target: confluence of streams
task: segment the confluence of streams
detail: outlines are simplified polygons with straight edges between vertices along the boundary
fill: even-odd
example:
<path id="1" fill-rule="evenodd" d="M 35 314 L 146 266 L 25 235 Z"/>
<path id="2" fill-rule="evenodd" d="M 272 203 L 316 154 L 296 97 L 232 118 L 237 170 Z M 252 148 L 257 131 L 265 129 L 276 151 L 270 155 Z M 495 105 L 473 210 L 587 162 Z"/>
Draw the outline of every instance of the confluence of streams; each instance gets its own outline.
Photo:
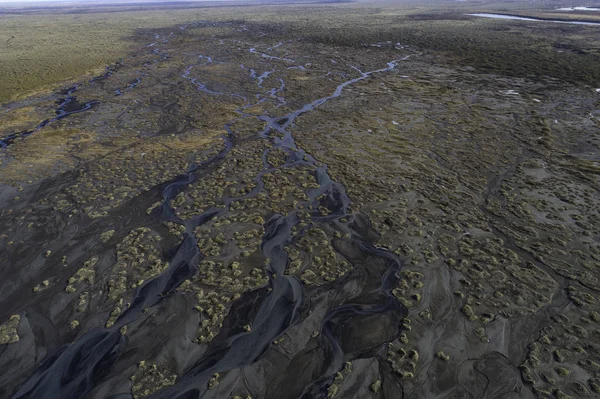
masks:
<path id="1" fill-rule="evenodd" d="M 302 397 L 327 397 L 327 389 L 337 372 L 343 367 L 344 353 L 332 330 L 334 317 L 342 313 L 357 314 L 371 314 L 393 311 L 403 317 L 406 312 L 391 293 L 392 287 L 397 283 L 400 261 L 394 253 L 372 245 L 352 226 L 355 218 L 348 210 L 350 200 L 343 185 L 332 180 L 325 165 L 297 146 L 291 131 L 296 118 L 341 95 L 345 87 L 366 79 L 372 75 L 392 71 L 406 57 L 388 62 L 387 67 L 367 72 L 354 68 L 360 76 L 340 83 L 331 95 L 317 99 L 283 116 L 273 117 L 266 114 L 256 116 L 247 114 L 243 111 L 270 98 L 278 101 L 277 109 L 286 102 L 282 95 L 286 83 L 280 78 L 280 86 L 258 95 L 255 104 L 238 94 L 222 93 L 208 89 L 206 85 L 189 76 L 192 69 L 212 63 L 212 57 L 199 55 L 203 63 L 187 67 L 181 76 L 209 95 L 242 97 L 247 103 L 235 111 L 241 116 L 225 125 L 224 149 L 208 160 L 191 166 L 188 172 L 172 180 L 164 188 L 162 206 L 156 212 L 161 219 L 184 225 L 186 229 L 183 240 L 166 270 L 137 289 L 130 305 L 110 328 L 98 327 L 87 332 L 75 342 L 62 348 L 45 360 L 11 398 L 46 398 L 50 397 L 73 398 L 83 397 L 102 381 L 118 358 L 126 350 L 126 341 L 118 330 L 142 317 L 144 309 L 155 306 L 187 279 L 196 273 L 198 263 L 203 259 L 193 230 L 214 218 L 225 215 L 234 200 L 256 196 L 263 188 L 262 176 L 277 169 L 303 165 L 313 168 L 319 188 L 308 190 L 309 205 L 319 205 L 317 198 L 325 196 L 330 215 L 324 216 L 315 210 L 310 217 L 314 223 L 327 223 L 350 236 L 349 241 L 366 253 L 383 260 L 389 266 L 381 278 L 381 301 L 372 305 L 346 304 L 329 310 L 322 321 L 321 332 L 330 362 L 325 373 L 305 389 Z M 302 283 L 294 276 L 284 274 L 289 260 L 284 247 L 293 241 L 292 228 L 300 223 L 298 216 L 293 211 L 286 215 L 274 215 L 266 223 L 261 249 L 265 257 L 270 261 L 267 267 L 269 293 L 258 303 L 251 331 L 232 334 L 217 344 L 209 346 L 203 355 L 171 386 L 152 393 L 149 398 L 183 398 L 202 397 L 207 390 L 207 383 L 213 374 L 248 366 L 258 361 L 274 339 L 299 322 L 301 305 L 304 298 Z M 170 201 L 180 192 L 204 174 L 213 169 L 225 158 L 236 144 L 236 136 L 232 129 L 233 122 L 251 116 L 265 122 L 266 127 L 257 134 L 275 145 L 263 153 L 263 170 L 255 177 L 256 187 L 243 197 L 229 199 L 221 209 L 214 207 L 191 219 L 181 220 L 170 206 Z M 288 153 L 290 162 L 278 167 L 272 167 L 266 160 L 267 152 L 273 149 L 280 149 Z M 295 61 L 259 52 L 253 47 L 250 52 L 272 61 L 277 60 L 289 63 Z M 264 79 L 272 70 L 259 75 L 251 69 L 251 77 L 258 80 L 257 85 L 261 88 Z M 161 56 L 159 62 L 168 58 L 154 47 L 153 53 Z M 132 394 L 120 394 L 118 398 L 130 398 Z M 276 131 L 281 137 L 269 134 Z"/>

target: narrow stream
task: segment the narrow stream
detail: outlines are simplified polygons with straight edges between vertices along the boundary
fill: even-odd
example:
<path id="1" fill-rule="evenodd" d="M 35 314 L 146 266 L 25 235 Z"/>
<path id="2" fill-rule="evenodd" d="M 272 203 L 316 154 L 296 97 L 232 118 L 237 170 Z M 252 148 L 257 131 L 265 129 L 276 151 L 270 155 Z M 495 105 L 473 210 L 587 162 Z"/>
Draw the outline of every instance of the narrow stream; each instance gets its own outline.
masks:
<path id="1" fill-rule="evenodd" d="M 272 291 L 259 306 L 251 331 L 233 335 L 208 350 L 174 385 L 155 393 L 148 398 L 177 398 L 202 397 L 207 388 L 208 380 L 215 374 L 250 365 L 256 362 L 274 340 L 297 322 L 303 297 L 303 288 L 297 278 L 284 274 L 289 260 L 284 247 L 293 241 L 292 228 L 301 222 L 293 212 L 285 216 L 276 214 L 266 223 L 262 246 L 263 255 L 270 259 L 269 270 L 269 287 Z M 323 321 L 322 333 L 329 341 L 331 356 L 328 372 L 308 387 L 302 397 L 326 397 L 326 390 L 337 372 L 343 367 L 344 355 L 337 339 L 332 332 L 332 318 L 340 313 L 361 314 L 376 314 L 392 310 L 402 314 L 403 309 L 391 292 L 398 278 L 396 273 L 400 268 L 400 261 L 393 253 L 370 246 L 351 226 L 352 216 L 347 212 L 350 201 L 342 185 L 332 180 L 328 174 L 326 165 L 319 165 L 315 159 L 297 146 L 290 130 L 296 118 L 341 95 L 344 88 L 378 73 L 388 72 L 396 68 L 400 60 L 395 60 L 388 63 L 386 68 L 360 73 L 359 77 L 341 83 L 330 96 L 315 100 L 294 111 L 276 119 L 263 114 L 257 118 L 267 123 L 267 129 L 260 133 L 265 139 L 269 130 L 274 130 L 283 135 L 282 139 L 276 137 L 271 139 L 276 147 L 287 151 L 295 161 L 284 166 L 291 167 L 299 164 L 313 166 L 320 186 L 309 194 L 310 201 L 323 194 L 327 195 L 327 203 L 333 217 L 341 218 L 345 216 L 349 218 L 348 222 L 343 223 L 333 219 L 339 228 L 346 232 L 350 232 L 353 240 L 365 250 L 388 261 L 389 268 L 382 278 L 381 289 L 385 299 L 383 303 L 371 305 L 343 305 L 328 312 Z M 320 216 L 314 215 L 314 220 L 318 222 Z"/>
<path id="2" fill-rule="evenodd" d="M 115 94 L 118 96 L 123 95 L 125 91 L 126 92 L 134 88 L 141 83 L 141 77 L 136 78 L 136 79 L 129 83 L 129 85 L 123 89 L 119 89 L 115 90 Z M 145 76 L 145 74 L 141 75 L 144 76 Z"/>
<path id="3" fill-rule="evenodd" d="M 65 118 L 71 115 L 87 111 L 91 109 L 101 101 L 94 100 L 83 103 L 78 102 L 77 97 L 73 94 L 82 86 L 81 82 L 69 88 L 64 90 L 65 94 L 64 98 L 57 100 L 58 106 L 55 112 L 56 116 L 46 119 L 41 122 L 33 129 L 10 134 L 4 137 L 0 138 L 0 149 L 4 149 L 13 144 L 16 140 L 24 138 L 57 121 Z M 116 65 L 107 67 L 104 74 L 89 79 L 88 83 L 102 82 L 116 73 L 121 64 L 119 60 Z M 153 61 L 157 62 L 167 60 L 169 56 L 165 53 L 161 53 L 159 49 L 154 49 L 152 53 L 157 55 L 161 58 Z M 141 78 L 138 77 L 127 86 L 124 90 L 127 91 L 132 89 L 141 83 Z M 117 89 L 114 93 L 118 96 L 124 94 L 122 89 Z M 169 39 L 165 39 L 160 43 L 167 43 Z"/>
<path id="4" fill-rule="evenodd" d="M 216 217 L 225 215 L 231 203 L 239 198 L 229 199 L 223 208 L 212 208 L 200 215 L 185 221 L 179 219 L 169 204 L 174 197 L 201 176 L 213 170 L 235 147 L 237 138 L 231 128 L 237 119 L 225 124 L 224 149 L 209 160 L 190 167 L 189 171 L 164 186 L 163 203 L 159 210 L 161 219 L 184 225 L 186 229 L 183 240 L 169 266 L 163 273 L 147 281 L 134 292 L 131 304 L 122 314 L 111 328 L 98 327 L 85 333 L 75 342 L 64 347 L 43 362 L 11 398 L 78 398 L 84 396 L 100 383 L 126 348 L 125 339 L 118 329 L 143 317 L 143 310 L 157 305 L 183 282 L 197 272 L 197 265 L 202 259 L 194 233 L 195 228 Z M 297 146 L 291 131 L 297 118 L 342 95 L 344 89 L 373 75 L 393 71 L 405 57 L 387 62 L 387 67 L 367 72 L 353 68 L 360 75 L 338 85 L 331 95 L 310 102 L 282 116 L 274 117 L 264 114 L 256 117 L 266 123 L 266 128 L 256 134 L 289 154 L 289 162 L 281 167 L 309 166 L 313 168 L 319 188 L 307 191 L 310 205 L 318 205 L 317 196 L 326 195 L 322 202 L 332 212 L 325 218 L 316 211 L 312 214 L 313 223 L 326 223 L 351 236 L 348 242 L 386 264 L 388 269 L 382 274 L 376 304 L 344 304 L 327 311 L 321 329 L 324 345 L 329 353 L 327 371 L 306 388 L 303 397 L 327 397 L 326 389 L 343 365 L 345 355 L 333 330 L 336 316 L 343 314 L 368 315 L 393 311 L 401 315 L 405 312 L 391 292 L 396 283 L 401 265 L 397 256 L 387 250 L 373 247 L 358 229 L 353 228 L 354 216 L 348 210 L 350 200 L 343 185 L 331 179 L 326 166 Z M 304 287 L 296 277 L 285 274 L 289 258 L 284 248 L 296 239 L 291 230 L 301 222 L 294 211 L 286 215 L 274 215 L 266 222 L 261 247 L 264 256 L 270 260 L 267 270 L 269 292 L 257 304 L 251 331 L 231 334 L 216 344 L 210 345 L 204 354 L 171 386 L 155 392 L 150 398 L 181 398 L 202 397 L 207 389 L 207 382 L 214 374 L 250 365 L 258 361 L 274 340 L 300 321 L 300 309 L 304 299 Z M 213 91 L 190 75 L 193 68 L 212 63 L 212 57 L 200 56 L 206 63 L 187 67 L 181 76 L 209 95 L 226 94 Z M 257 95 L 257 104 L 268 98 L 278 99 L 279 105 L 285 104 L 283 79 L 279 79 L 280 86 Z M 262 176 L 273 168 L 266 161 L 266 151 L 263 155 L 263 169 L 256 177 L 257 187 L 243 197 L 254 197 L 263 189 Z M 251 48 L 249 52 L 271 60 L 295 62 L 291 59 L 272 56 Z M 241 118 L 254 117 L 243 112 L 253 105 L 248 102 L 237 110 Z M 254 76 L 260 88 L 267 75 Z M 228 95 L 246 99 L 242 94 Z M 269 134 L 277 131 L 282 137 Z"/>
<path id="5" fill-rule="evenodd" d="M 38 131 L 48 125 L 54 122 L 67 117 L 70 115 L 86 111 L 90 109 L 95 105 L 99 103 L 98 101 L 91 101 L 84 103 L 79 103 L 73 94 L 79 89 L 81 85 L 77 84 L 66 90 L 65 97 L 57 101 L 59 105 L 55 111 L 56 116 L 44 120 L 37 125 L 34 129 L 11 134 L 0 139 L 0 148 L 5 148 L 14 143 L 17 139 L 26 137 Z"/>

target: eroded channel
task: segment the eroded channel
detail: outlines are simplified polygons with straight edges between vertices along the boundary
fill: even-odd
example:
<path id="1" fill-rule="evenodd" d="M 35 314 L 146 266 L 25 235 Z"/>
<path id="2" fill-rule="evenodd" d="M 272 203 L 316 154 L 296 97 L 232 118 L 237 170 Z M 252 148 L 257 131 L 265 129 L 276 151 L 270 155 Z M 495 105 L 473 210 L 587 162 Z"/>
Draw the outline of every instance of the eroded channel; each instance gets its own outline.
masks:
<path id="1" fill-rule="evenodd" d="M 213 63 L 213 57 L 199 54 L 200 63 L 186 67 L 180 76 L 206 95 L 232 97 L 245 103 L 235 110 L 239 117 L 224 125 L 223 148 L 208 160 L 190 166 L 187 172 L 162 185 L 162 204 L 152 212 L 158 219 L 184 226 L 182 240 L 165 271 L 145 282 L 135 290 L 131 301 L 110 327 L 94 328 L 48 357 L 20 388 L 14 393 L 13 398 L 82 397 L 95 388 L 110 371 L 112 366 L 127 351 L 127 341 L 121 333 L 124 327 L 144 317 L 145 311 L 157 305 L 173 294 L 182 283 L 198 272 L 198 264 L 204 259 L 195 230 L 212 220 L 225 217 L 235 200 L 256 198 L 263 192 L 265 175 L 286 169 L 303 168 L 311 171 L 318 186 L 304 190 L 307 200 L 298 206 L 308 208 L 308 224 L 302 222 L 295 210 L 286 214 L 274 213 L 263 225 L 260 249 L 266 261 L 267 285 L 244 295 L 238 301 L 250 296 L 257 298 L 252 306 L 252 328 L 248 331 L 227 331 L 196 360 L 174 384 L 150 395 L 157 398 L 188 398 L 205 396 L 215 375 L 258 362 L 272 343 L 307 315 L 303 308 L 306 301 L 304 284 L 295 276 L 286 273 L 290 263 L 287 247 L 295 243 L 306 234 L 309 226 L 326 226 L 339 235 L 333 242 L 334 248 L 352 263 L 356 260 L 356 271 L 373 274 L 363 291 L 370 293 L 359 298 L 351 296 L 326 312 L 321 325 L 322 371 L 299 396 L 306 397 L 324 397 L 336 374 L 348 359 L 366 356 L 368 351 L 345 353 L 340 342 L 338 325 L 348 318 L 379 314 L 389 314 L 396 324 L 395 332 L 379 344 L 394 340 L 400 333 L 404 309 L 390 291 L 397 282 L 401 264 L 396 255 L 371 243 L 372 228 L 357 220 L 349 208 L 351 202 L 343 185 L 330 177 L 326 165 L 298 146 L 292 133 L 296 119 L 341 96 L 347 87 L 377 75 L 393 71 L 407 57 L 390 60 L 385 67 L 365 72 L 354 66 L 348 68 L 359 76 L 340 82 L 331 94 L 311 101 L 283 115 L 273 116 L 272 111 L 287 105 L 285 97 L 286 84 L 282 77 L 276 78 L 274 87 L 264 90 L 262 85 L 280 69 L 288 69 L 294 61 L 289 57 L 271 55 L 251 47 L 249 53 L 274 63 L 269 70 L 259 75 L 250 68 L 250 77 L 261 91 L 251 103 L 245 93 L 224 93 L 209 89 L 207 84 L 193 76 L 193 71 Z M 234 123 L 252 118 L 265 126 L 256 132 L 254 139 L 266 140 L 270 147 L 262 155 L 262 168 L 254 178 L 256 185 L 249 193 L 225 200 L 223 206 L 214 206 L 191 218 L 181 218 L 171 204 L 177 196 L 224 163 L 242 139 L 236 133 Z M 68 92 L 67 98 L 60 106 L 59 118 L 89 109 L 94 102 L 67 112 L 67 106 L 76 100 L 72 95 L 77 86 Z M 277 106 L 259 115 L 247 113 L 247 109 L 274 99 Z M 277 167 L 269 164 L 268 157 L 271 151 L 280 151 L 286 154 L 286 161 Z M 369 271 L 360 260 L 366 258 L 375 259 L 382 266 Z M 265 51 L 283 47 L 281 42 Z M 236 314 L 229 314 L 227 318 L 237 318 Z M 96 80 L 108 78 L 111 73 Z M 305 65 L 292 65 L 301 69 Z"/>

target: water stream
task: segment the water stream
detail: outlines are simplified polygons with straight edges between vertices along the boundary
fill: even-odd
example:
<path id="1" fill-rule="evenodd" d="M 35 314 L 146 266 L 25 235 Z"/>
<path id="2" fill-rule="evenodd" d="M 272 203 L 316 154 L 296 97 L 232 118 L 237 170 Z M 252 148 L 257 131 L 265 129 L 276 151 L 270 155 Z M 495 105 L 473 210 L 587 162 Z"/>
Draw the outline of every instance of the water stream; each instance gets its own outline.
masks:
<path id="1" fill-rule="evenodd" d="M 18 139 L 24 138 L 38 131 L 46 126 L 71 115 L 89 110 L 95 105 L 99 103 L 98 101 L 91 101 L 83 103 L 79 103 L 74 93 L 79 89 L 81 85 L 77 84 L 66 90 L 65 97 L 57 101 L 58 105 L 54 117 L 45 119 L 41 122 L 33 129 L 11 134 L 0 139 L 0 148 L 5 148 L 14 143 Z"/>
<path id="2" fill-rule="evenodd" d="M 393 311 L 402 314 L 403 308 L 390 292 L 397 281 L 401 264 L 396 255 L 384 249 L 373 247 L 361 233 L 353 227 L 354 217 L 348 210 L 350 200 L 343 185 L 331 179 L 325 164 L 319 162 L 296 144 L 291 131 L 297 118 L 342 95 L 345 88 L 372 76 L 394 70 L 404 58 L 389 61 L 386 67 L 366 72 L 353 68 L 359 75 L 338 85 L 331 95 L 316 99 L 282 116 L 274 117 L 267 115 L 253 116 L 246 114 L 244 110 L 269 98 L 278 99 L 279 106 L 285 104 L 283 79 L 279 79 L 280 86 L 257 95 L 257 102 L 253 104 L 249 102 L 238 108 L 239 118 L 225 125 L 224 149 L 209 160 L 190 167 L 188 172 L 174 179 L 164 186 L 162 206 L 159 211 L 161 219 L 184 225 L 186 229 L 183 240 L 166 270 L 159 275 L 147 281 L 133 293 L 131 304 L 110 328 L 99 327 L 89 331 L 73 343 L 62 348 L 44 362 L 11 398 L 49 398 L 50 397 L 73 398 L 83 397 L 101 381 L 125 349 L 125 340 L 119 332 L 120 328 L 143 317 L 143 310 L 157 305 L 184 281 L 196 273 L 198 264 L 202 259 L 194 233 L 195 229 L 213 218 L 225 215 L 231 203 L 239 198 L 229 199 L 222 208 L 212 208 L 200 215 L 186 221 L 179 219 L 170 205 L 171 200 L 189 185 L 218 165 L 235 146 L 237 139 L 232 127 L 236 120 L 254 116 L 267 125 L 258 135 L 289 154 L 289 161 L 281 167 L 310 166 L 313 170 L 319 187 L 308 191 L 308 205 L 318 205 L 317 197 L 326 196 L 321 201 L 331 212 L 326 218 L 317 211 L 312 213 L 314 223 L 326 223 L 351 237 L 348 242 L 388 265 L 382 276 L 376 303 L 366 304 L 343 304 L 328 311 L 324 318 L 321 329 L 323 340 L 329 354 L 327 371 L 306 388 L 303 397 L 326 397 L 326 389 L 343 365 L 345 355 L 333 330 L 335 318 L 341 314 L 369 315 Z M 150 398 L 180 398 L 201 397 L 207 389 L 207 382 L 214 374 L 250 365 L 258 361 L 274 340 L 300 321 L 300 311 L 304 298 L 304 287 L 296 277 L 285 274 L 289 256 L 283 248 L 295 240 L 292 229 L 300 223 L 295 210 L 286 215 L 275 214 L 266 222 L 261 247 L 263 255 L 270 260 L 267 270 L 269 292 L 257 302 L 251 332 L 231 333 L 217 343 L 209 345 L 208 349 L 173 385 L 152 394 Z M 182 76 L 208 95 L 228 95 L 246 99 L 242 94 L 221 93 L 208 89 L 205 84 L 190 76 L 192 70 L 214 62 L 210 56 L 198 56 L 206 62 L 187 67 Z M 256 196 L 263 188 L 262 175 L 275 169 L 266 162 L 266 151 L 263 155 L 263 170 L 255 177 L 257 185 L 245 198 Z M 269 55 L 258 51 L 253 47 L 249 51 L 262 57 L 287 63 L 294 60 Z M 259 88 L 272 70 L 259 76 L 253 75 Z"/>

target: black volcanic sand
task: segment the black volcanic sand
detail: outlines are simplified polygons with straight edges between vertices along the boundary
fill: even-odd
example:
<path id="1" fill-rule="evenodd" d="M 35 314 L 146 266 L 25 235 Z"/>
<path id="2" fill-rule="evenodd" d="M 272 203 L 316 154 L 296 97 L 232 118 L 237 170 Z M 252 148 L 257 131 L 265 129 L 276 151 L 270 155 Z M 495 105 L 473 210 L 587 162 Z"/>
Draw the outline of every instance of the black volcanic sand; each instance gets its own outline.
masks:
<path id="1" fill-rule="evenodd" d="M 587 396 L 600 395 L 599 233 L 598 92 L 554 80 L 509 78 L 440 65 L 438 58 L 404 46 L 370 45 L 340 47 L 290 38 L 273 28 L 236 22 L 200 22 L 153 32 L 140 32 L 140 50 L 95 78 L 84 80 L 73 90 L 56 92 L 55 121 L 3 142 L 0 234 L 3 283 L 0 288 L 0 396 L 14 398 L 209 398 L 426 397 L 517 398 Z M 37 103 L 31 99 L 10 106 L 15 109 Z"/>

